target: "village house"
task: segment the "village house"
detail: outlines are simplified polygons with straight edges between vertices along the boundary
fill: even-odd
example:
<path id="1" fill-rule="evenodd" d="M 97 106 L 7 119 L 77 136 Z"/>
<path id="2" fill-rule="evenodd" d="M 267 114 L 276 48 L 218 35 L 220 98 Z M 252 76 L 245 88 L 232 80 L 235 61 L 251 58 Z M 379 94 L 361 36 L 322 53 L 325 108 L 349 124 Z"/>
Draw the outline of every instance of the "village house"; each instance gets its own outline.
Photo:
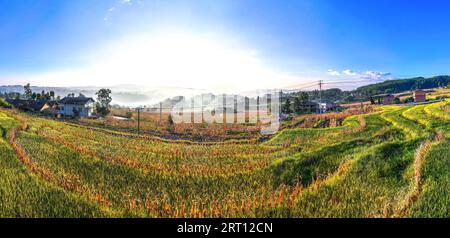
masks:
<path id="1" fill-rule="evenodd" d="M 394 95 L 390 94 L 386 95 L 383 98 L 383 104 L 385 105 L 389 105 L 393 104 L 395 97 Z"/>
<path id="2" fill-rule="evenodd" d="M 50 102 L 46 102 L 44 106 L 38 111 L 41 113 L 50 116 L 57 116 L 59 113 L 59 106 L 57 102 L 53 101 L 48 101 Z"/>
<path id="3" fill-rule="evenodd" d="M 319 103 L 312 101 L 308 101 L 306 102 L 305 102 L 302 106 L 307 113 L 320 113 Z"/>
<path id="4" fill-rule="evenodd" d="M 35 100 L 15 99 L 7 99 L 6 101 L 14 107 L 21 110 L 29 112 L 36 112 L 36 113 L 48 111 L 52 110 L 57 108 L 57 104 L 54 102 L 52 102 L 44 100 Z"/>
<path id="5" fill-rule="evenodd" d="M 91 98 L 80 96 L 78 97 L 67 97 L 63 98 L 60 102 L 59 111 L 60 115 L 67 117 L 90 117 L 93 115 L 94 109 L 94 105 L 95 101 Z"/>
<path id="6" fill-rule="evenodd" d="M 326 113 L 328 112 L 337 110 L 338 106 L 336 103 L 326 102 L 321 102 L 323 103 L 318 103 L 318 109 L 319 113 Z"/>
<path id="7" fill-rule="evenodd" d="M 415 90 L 413 93 L 414 101 L 417 102 L 426 102 L 426 92 L 422 90 Z"/>

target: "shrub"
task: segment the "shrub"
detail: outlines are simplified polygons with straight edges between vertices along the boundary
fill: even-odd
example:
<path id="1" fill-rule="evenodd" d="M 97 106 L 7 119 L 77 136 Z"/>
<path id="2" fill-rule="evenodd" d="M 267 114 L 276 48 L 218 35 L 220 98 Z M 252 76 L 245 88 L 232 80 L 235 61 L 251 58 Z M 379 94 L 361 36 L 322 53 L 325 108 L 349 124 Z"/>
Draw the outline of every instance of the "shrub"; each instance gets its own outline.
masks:
<path id="1" fill-rule="evenodd" d="M 11 108 L 12 106 L 2 98 L 0 98 L 0 107 L 7 108 Z"/>

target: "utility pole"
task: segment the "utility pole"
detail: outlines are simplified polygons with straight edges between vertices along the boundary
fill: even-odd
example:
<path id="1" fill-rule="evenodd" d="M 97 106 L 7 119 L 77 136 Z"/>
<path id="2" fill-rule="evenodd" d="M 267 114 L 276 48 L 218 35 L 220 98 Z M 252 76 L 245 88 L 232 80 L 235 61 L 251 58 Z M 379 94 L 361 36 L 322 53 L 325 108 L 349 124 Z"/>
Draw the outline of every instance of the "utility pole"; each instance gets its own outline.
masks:
<path id="1" fill-rule="evenodd" d="M 234 102 L 233 107 L 233 112 L 234 116 L 233 119 L 233 123 L 237 123 L 238 121 L 238 108 L 237 97 L 235 94 L 233 97 Z"/>
<path id="2" fill-rule="evenodd" d="M 282 111 L 283 105 L 283 92 L 284 94 L 283 90 L 280 90 L 279 103 L 280 106 L 279 111 L 279 117 L 280 119 L 283 113 L 283 109 Z M 288 97 L 286 97 L 286 100 L 288 100 Z M 291 113 L 286 113 L 289 114 Z"/>
<path id="3" fill-rule="evenodd" d="M 318 94 L 320 94 L 319 109 L 320 114 L 322 114 L 322 90 L 323 80 L 319 80 L 319 89 L 320 93 Z"/>
<path id="4" fill-rule="evenodd" d="M 160 109 L 159 107 L 160 110 L 158 111 L 160 112 L 159 115 L 159 125 L 162 125 L 162 102 L 160 102 L 159 105 Z"/>
<path id="5" fill-rule="evenodd" d="M 257 124 L 259 122 L 260 118 L 260 112 L 259 114 L 260 108 L 260 98 L 261 97 L 257 96 Z"/>
<path id="6" fill-rule="evenodd" d="M 137 109 L 138 116 L 137 131 L 138 136 L 140 133 L 140 110 L 142 109 L 138 108 Z"/>

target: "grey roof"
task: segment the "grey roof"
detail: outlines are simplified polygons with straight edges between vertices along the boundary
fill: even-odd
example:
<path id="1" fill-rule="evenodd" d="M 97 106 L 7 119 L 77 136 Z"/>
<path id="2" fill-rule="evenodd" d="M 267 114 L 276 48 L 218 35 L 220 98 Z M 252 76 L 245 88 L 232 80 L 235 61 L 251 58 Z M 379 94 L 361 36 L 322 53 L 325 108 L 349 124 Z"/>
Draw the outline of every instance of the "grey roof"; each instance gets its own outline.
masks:
<path id="1" fill-rule="evenodd" d="M 62 99 L 61 98 L 60 104 L 78 105 L 84 105 L 88 103 L 89 102 L 95 102 L 92 98 L 84 97 L 66 97 Z"/>
<path id="2" fill-rule="evenodd" d="M 37 101 L 33 101 L 35 102 L 31 103 L 31 107 L 34 109 L 32 110 L 39 111 L 48 103 L 44 100 L 39 100 Z"/>
<path id="3" fill-rule="evenodd" d="M 20 109 L 27 110 L 40 111 L 45 105 L 46 104 L 50 104 L 50 102 L 48 102 L 45 100 L 32 100 L 14 99 L 7 99 L 7 102 L 11 104 L 15 107 Z"/>

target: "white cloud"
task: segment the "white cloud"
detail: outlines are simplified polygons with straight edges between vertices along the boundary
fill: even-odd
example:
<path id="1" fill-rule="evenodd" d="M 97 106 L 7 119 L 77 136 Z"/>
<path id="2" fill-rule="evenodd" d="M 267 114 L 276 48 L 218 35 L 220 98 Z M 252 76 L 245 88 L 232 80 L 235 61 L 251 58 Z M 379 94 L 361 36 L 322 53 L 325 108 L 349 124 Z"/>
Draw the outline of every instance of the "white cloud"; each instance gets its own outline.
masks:
<path id="1" fill-rule="evenodd" d="M 348 69 L 344 70 L 342 73 L 345 75 L 350 76 L 354 76 L 358 74 L 352 70 Z"/>
<path id="2" fill-rule="evenodd" d="M 378 79 L 391 78 L 392 76 L 392 74 L 387 72 L 368 71 L 365 72 L 361 74 L 360 75 L 361 78 L 372 79 Z"/>
<path id="3" fill-rule="evenodd" d="M 388 72 L 372 71 L 371 70 L 367 71 L 357 71 L 349 69 L 346 69 L 342 71 L 332 70 L 328 70 L 328 75 L 335 76 L 344 76 L 347 78 L 357 79 L 378 80 L 387 80 L 392 79 L 394 78 L 392 74 Z"/>
<path id="4" fill-rule="evenodd" d="M 105 18 L 104 16 L 104 21 L 106 21 L 110 20 L 111 16 L 115 11 L 120 9 L 121 6 L 126 4 L 129 5 L 133 4 L 134 0 L 119 0 L 113 5 L 115 6 L 110 7 L 107 12 Z M 138 3 L 140 2 L 139 0 Z"/>
<path id="5" fill-rule="evenodd" d="M 329 75 L 334 76 L 339 76 L 342 74 L 340 72 L 332 69 L 329 69 L 328 72 Z"/>

